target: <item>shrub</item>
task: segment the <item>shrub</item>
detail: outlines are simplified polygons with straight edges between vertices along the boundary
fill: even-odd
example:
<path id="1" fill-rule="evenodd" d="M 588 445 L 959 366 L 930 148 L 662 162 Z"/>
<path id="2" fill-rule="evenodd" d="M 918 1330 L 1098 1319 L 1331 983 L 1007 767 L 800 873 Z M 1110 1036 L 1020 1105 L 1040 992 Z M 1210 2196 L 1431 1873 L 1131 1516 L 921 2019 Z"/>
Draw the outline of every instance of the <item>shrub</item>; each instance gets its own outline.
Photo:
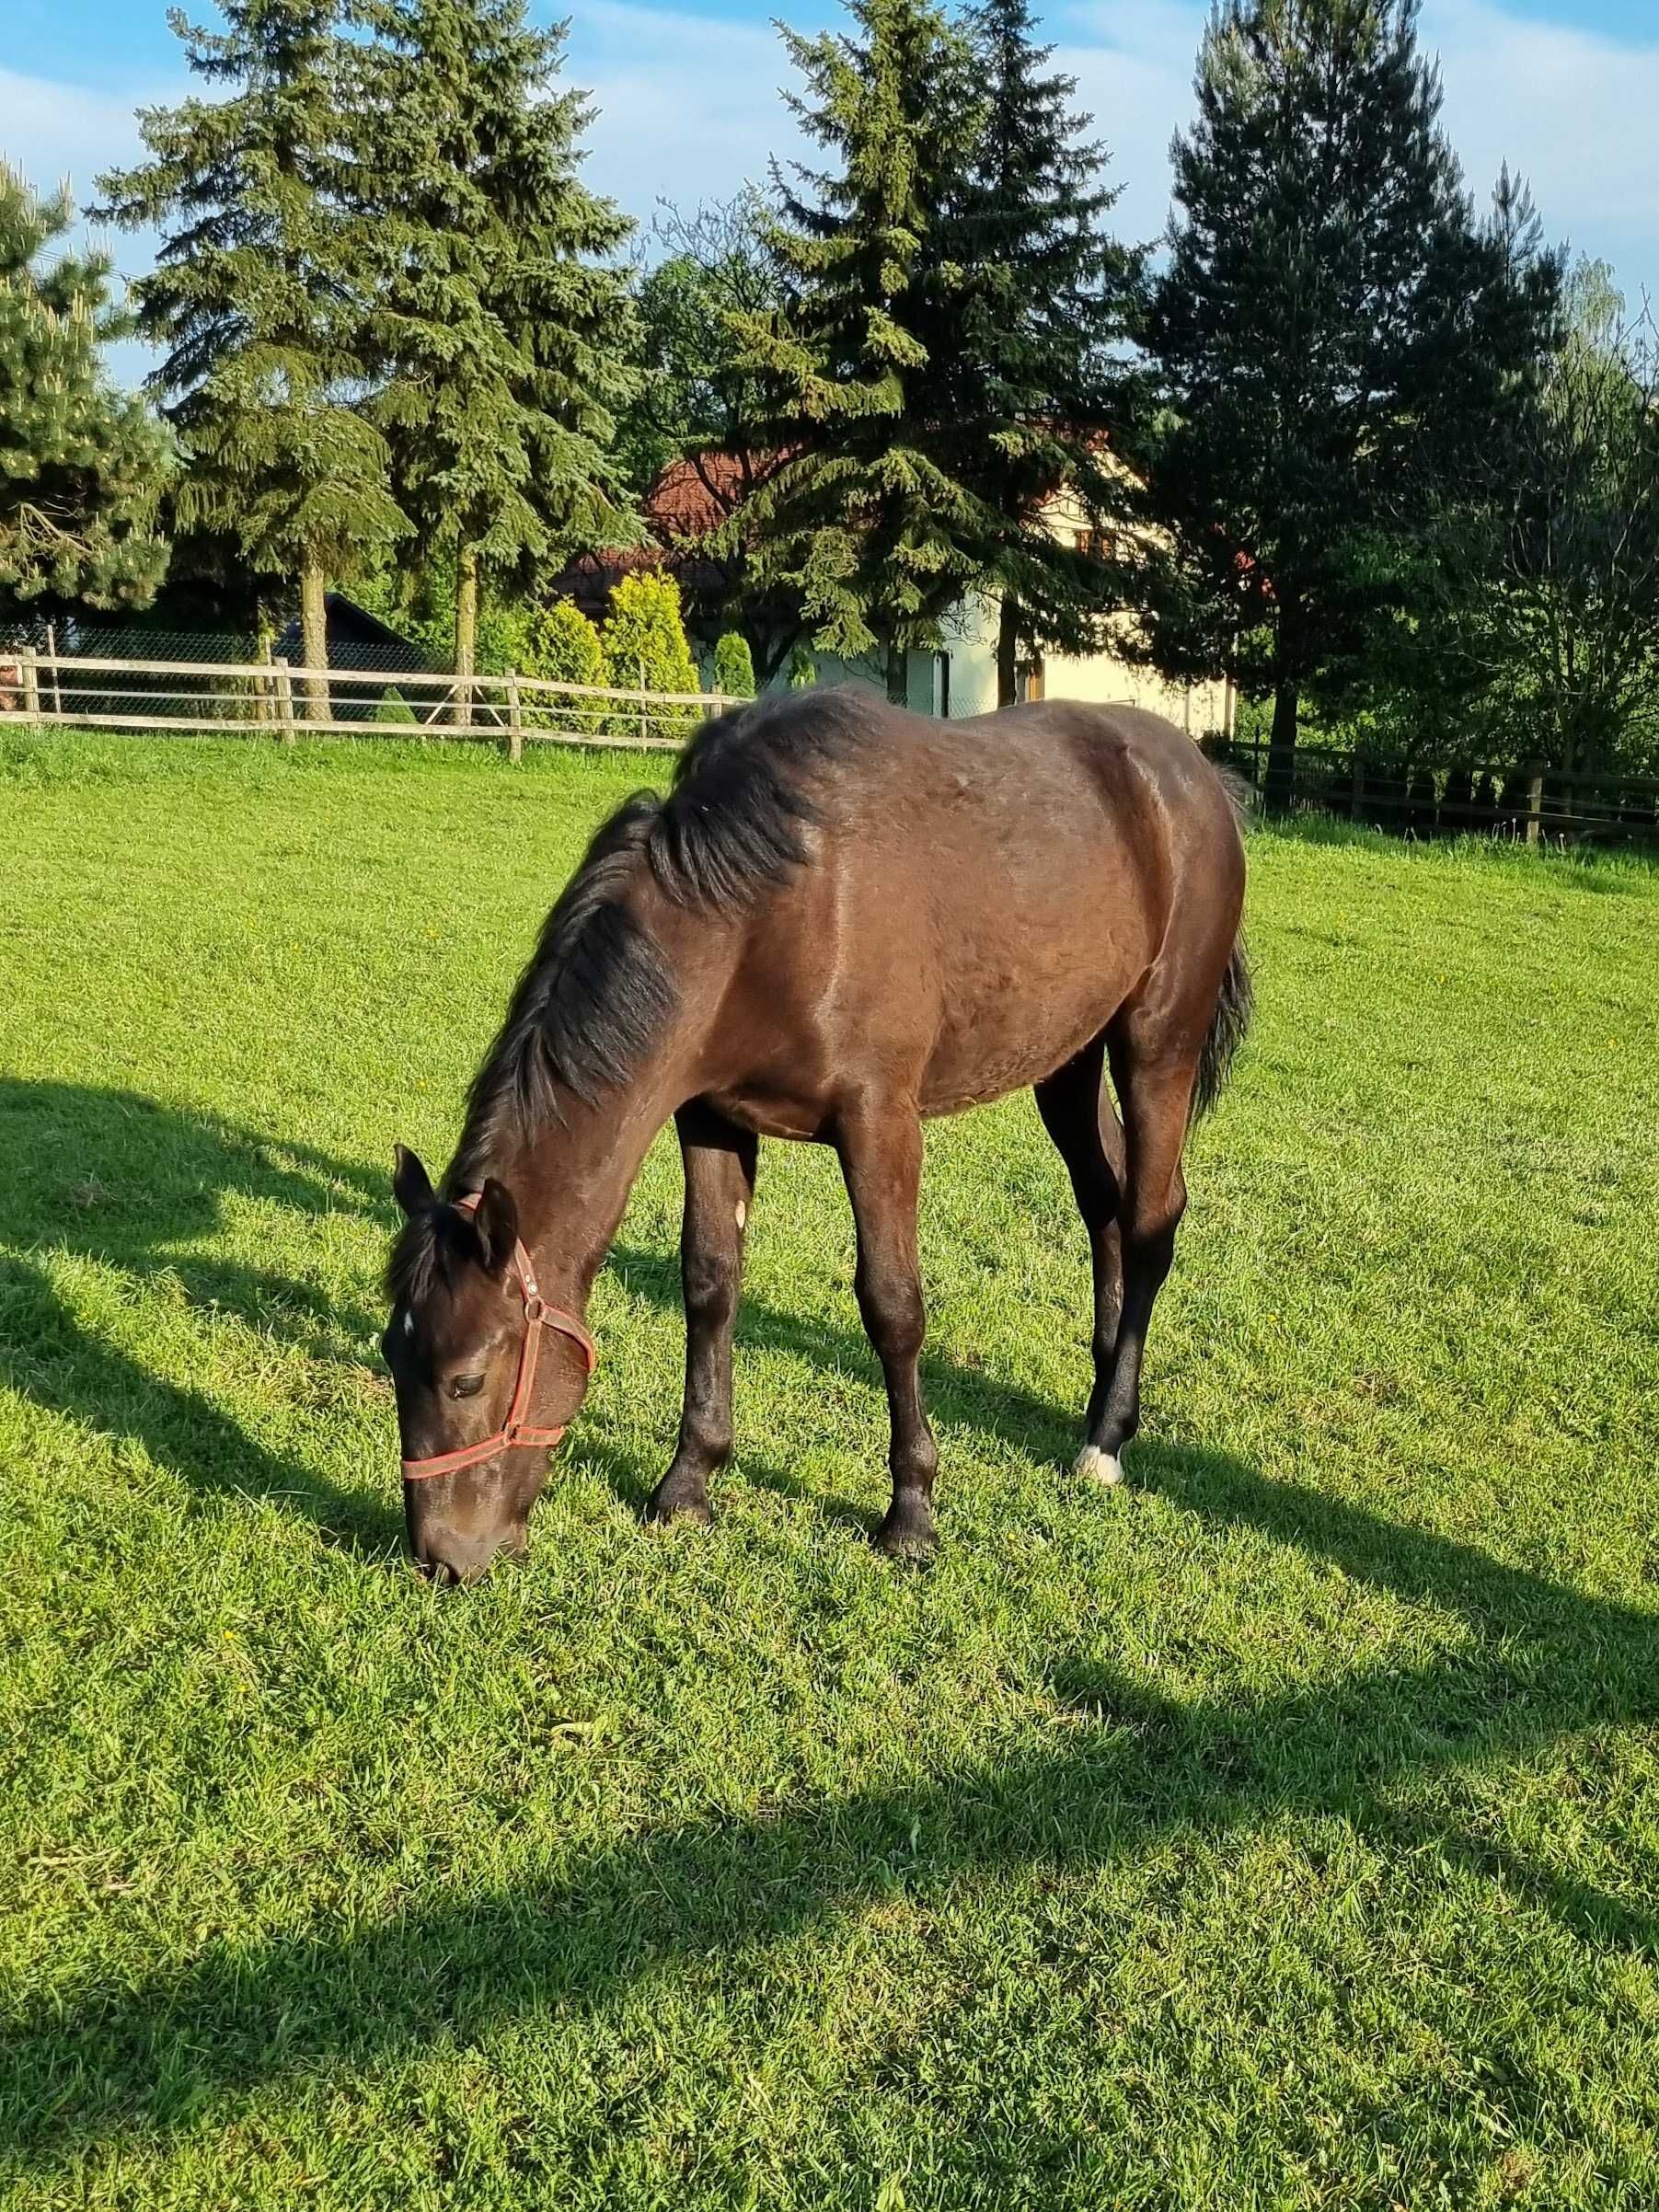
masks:
<path id="1" fill-rule="evenodd" d="M 560 600 L 536 614 L 528 627 L 522 673 L 546 681 L 604 687 L 608 680 L 605 646 L 598 628 L 570 600 Z M 604 726 L 604 709 L 596 703 L 587 706 L 540 698 L 527 707 L 526 719 L 533 726 L 573 729 L 592 734 Z"/>
<path id="2" fill-rule="evenodd" d="M 748 642 L 741 633 L 728 632 L 721 635 L 716 645 L 713 664 L 713 690 L 730 697 L 753 698 L 755 695 L 755 682 L 752 655 Z"/>
<path id="3" fill-rule="evenodd" d="M 792 690 L 813 687 L 818 682 L 817 665 L 805 645 L 798 644 L 791 651 L 788 669 L 788 684 Z"/>
<path id="4" fill-rule="evenodd" d="M 418 726 L 418 718 L 411 707 L 396 687 L 387 687 L 381 696 L 372 718 L 376 724 L 388 724 Z"/>
<path id="5" fill-rule="evenodd" d="M 697 694 L 701 686 L 684 627 L 678 582 L 659 571 L 625 576 L 611 593 L 611 613 L 605 628 L 604 640 L 609 684 L 614 687 L 660 693 Z M 651 734 L 682 734 L 697 723 L 697 710 L 690 709 L 652 717 L 648 726 Z M 622 709 L 614 716 L 615 728 L 623 732 L 639 729 L 639 718 Z"/>

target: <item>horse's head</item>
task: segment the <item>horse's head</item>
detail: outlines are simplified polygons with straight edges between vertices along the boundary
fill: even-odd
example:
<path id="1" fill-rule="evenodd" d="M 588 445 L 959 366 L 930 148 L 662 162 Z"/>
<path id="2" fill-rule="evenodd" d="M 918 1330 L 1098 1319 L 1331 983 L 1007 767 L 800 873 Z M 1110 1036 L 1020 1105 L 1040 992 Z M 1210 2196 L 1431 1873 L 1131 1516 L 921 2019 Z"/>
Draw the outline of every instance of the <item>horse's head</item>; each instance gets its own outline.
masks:
<path id="1" fill-rule="evenodd" d="M 394 1305 L 382 1346 L 395 1382 L 403 1460 L 406 1516 L 410 1550 L 421 1569 L 440 1580 L 474 1581 L 500 1553 L 524 1550 L 529 1513 L 547 1479 L 547 1453 L 582 1405 L 593 1359 L 592 1342 L 576 1318 L 544 1305 L 519 1229 L 513 1197 L 500 1181 L 487 1179 L 480 1192 L 454 1203 L 439 1199 L 418 1157 L 398 1146 L 393 1189 L 407 1219 L 393 1252 L 387 1281 Z"/>

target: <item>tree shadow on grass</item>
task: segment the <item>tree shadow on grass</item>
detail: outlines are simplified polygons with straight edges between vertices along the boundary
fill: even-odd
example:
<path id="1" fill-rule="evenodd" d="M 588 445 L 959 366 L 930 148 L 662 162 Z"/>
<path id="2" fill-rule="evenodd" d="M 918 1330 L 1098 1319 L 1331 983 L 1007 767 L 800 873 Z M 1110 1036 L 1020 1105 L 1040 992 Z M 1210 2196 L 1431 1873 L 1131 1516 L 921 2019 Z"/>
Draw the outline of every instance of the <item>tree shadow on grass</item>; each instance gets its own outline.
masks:
<path id="1" fill-rule="evenodd" d="M 70 1084 L 0 1080 L 0 1156 L 7 1166 L 0 1201 L 0 1379 L 33 1401 L 109 1434 L 131 1436 L 202 1494 L 244 1493 L 273 1499 L 311 1520 L 328 1541 L 364 1556 L 388 1555 L 401 1528 L 396 1509 L 267 1449 L 204 1391 L 159 1376 L 86 1327 L 62 1298 L 43 1262 L 52 1253 L 86 1258 L 150 1283 L 167 1275 L 190 1311 L 207 1319 L 222 1312 L 356 1378 L 364 1372 L 359 1346 L 378 1323 L 364 1308 L 342 1310 L 311 1284 L 272 1270 L 241 1266 L 194 1248 L 222 1232 L 227 1198 L 281 1206 L 318 1222 L 333 1212 L 389 1222 L 389 1208 L 362 1170 L 305 1146 L 269 1141 L 206 1113 L 187 1113 L 137 1095 Z"/>
<path id="2" fill-rule="evenodd" d="M 1647 1884 L 1618 1896 L 1421 1810 L 1412 1790 L 1496 1759 L 1521 1759 L 1568 1734 L 1653 1719 L 1659 1619 L 1637 1609 L 1576 1594 L 1442 1538 L 1401 1528 L 1213 1455 L 1150 1451 L 1154 1480 L 1205 1518 L 1253 1527 L 1400 1596 L 1455 1607 L 1472 1631 L 1469 1647 L 1413 1668 L 1377 1664 L 1319 1685 L 1184 1703 L 1099 1660 L 1063 1655 L 1055 1665 L 1054 1723 L 1041 1741 L 907 1783 L 801 1803 L 759 1821 L 702 1815 L 524 1876 L 500 1892 L 442 1902 L 380 1927 L 317 1926 L 251 1949 L 215 1941 L 188 1965 L 132 1986 L 114 1974 L 35 2004 L 0 2043 L 1 2123 L 27 2167 L 42 2172 L 93 2143 L 201 2122 L 204 2109 L 333 2059 L 371 2066 L 451 2036 L 464 2044 L 523 2017 L 583 2018 L 680 1960 L 750 1976 L 766 1947 L 901 1892 L 942 1907 L 956 1883 L 1029 1866 L 1059 1872 L 1110 1864 L 1183 1836 L 1208 1849 L 1228 1832 L 1302 1815 L 1334 1815 L 1385 1859 L 1431 1853 L 1436 1867 L 1482 1880 L 1556 1918 L 1587 1945 L 1659 1952 L 1659 1925 Z"/>

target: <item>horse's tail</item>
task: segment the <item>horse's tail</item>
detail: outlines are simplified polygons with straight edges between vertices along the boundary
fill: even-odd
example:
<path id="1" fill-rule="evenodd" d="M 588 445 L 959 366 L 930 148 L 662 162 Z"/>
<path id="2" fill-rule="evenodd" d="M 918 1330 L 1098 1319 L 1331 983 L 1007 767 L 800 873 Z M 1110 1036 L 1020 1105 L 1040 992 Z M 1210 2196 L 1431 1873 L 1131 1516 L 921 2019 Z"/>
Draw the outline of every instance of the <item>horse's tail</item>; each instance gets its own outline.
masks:
<path id="1" fill-rule="evenodd" d="M 1233 1059 L 1248 1031 L 1253 1011 L 1253 993 L 1250 969 L 1241 932 L 1235 939 L 1202 1050 L 1193 1093 L 1192 1119 L 1196 1121 L 1215 1102 L 1227 1082 Z"/>

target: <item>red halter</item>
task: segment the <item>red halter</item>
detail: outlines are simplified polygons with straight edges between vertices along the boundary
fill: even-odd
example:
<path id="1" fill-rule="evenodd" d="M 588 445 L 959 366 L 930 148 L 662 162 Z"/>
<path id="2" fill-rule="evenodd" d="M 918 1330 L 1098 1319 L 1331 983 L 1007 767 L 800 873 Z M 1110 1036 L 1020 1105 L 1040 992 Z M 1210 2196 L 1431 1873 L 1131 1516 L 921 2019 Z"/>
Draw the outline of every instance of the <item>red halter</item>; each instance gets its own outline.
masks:
<path id="1" fill-rule="evenodd" d="M 547 1448 L 557 1445 L 566 1432 L 564 1427 L 545 1428 L 527 1425 L 523 1419 L 532 1395 L 541 1331 L 547 1328 L 570 1338 L 582 1349 L 590 1377 L 597 1364 L 597 1345 L 581 1322 L 560 1308 L 546 1306 L 540 1296 L 530 1257 L 522 1239 L 514 1247 L 513 1270 L 518 1278 L 524 1302 L 525 1327 L 515 1386 L 505 1424 L 480 1443 L 421 1459 L 402 1459 L 403 1480 L 419 1480 L 455 1471 L 490 1457 L 504 1448 L 523 1446 Z M 455 1201 L 458 1210 L 473 1214 L 480 1202 L 478 1193 Z"/>

